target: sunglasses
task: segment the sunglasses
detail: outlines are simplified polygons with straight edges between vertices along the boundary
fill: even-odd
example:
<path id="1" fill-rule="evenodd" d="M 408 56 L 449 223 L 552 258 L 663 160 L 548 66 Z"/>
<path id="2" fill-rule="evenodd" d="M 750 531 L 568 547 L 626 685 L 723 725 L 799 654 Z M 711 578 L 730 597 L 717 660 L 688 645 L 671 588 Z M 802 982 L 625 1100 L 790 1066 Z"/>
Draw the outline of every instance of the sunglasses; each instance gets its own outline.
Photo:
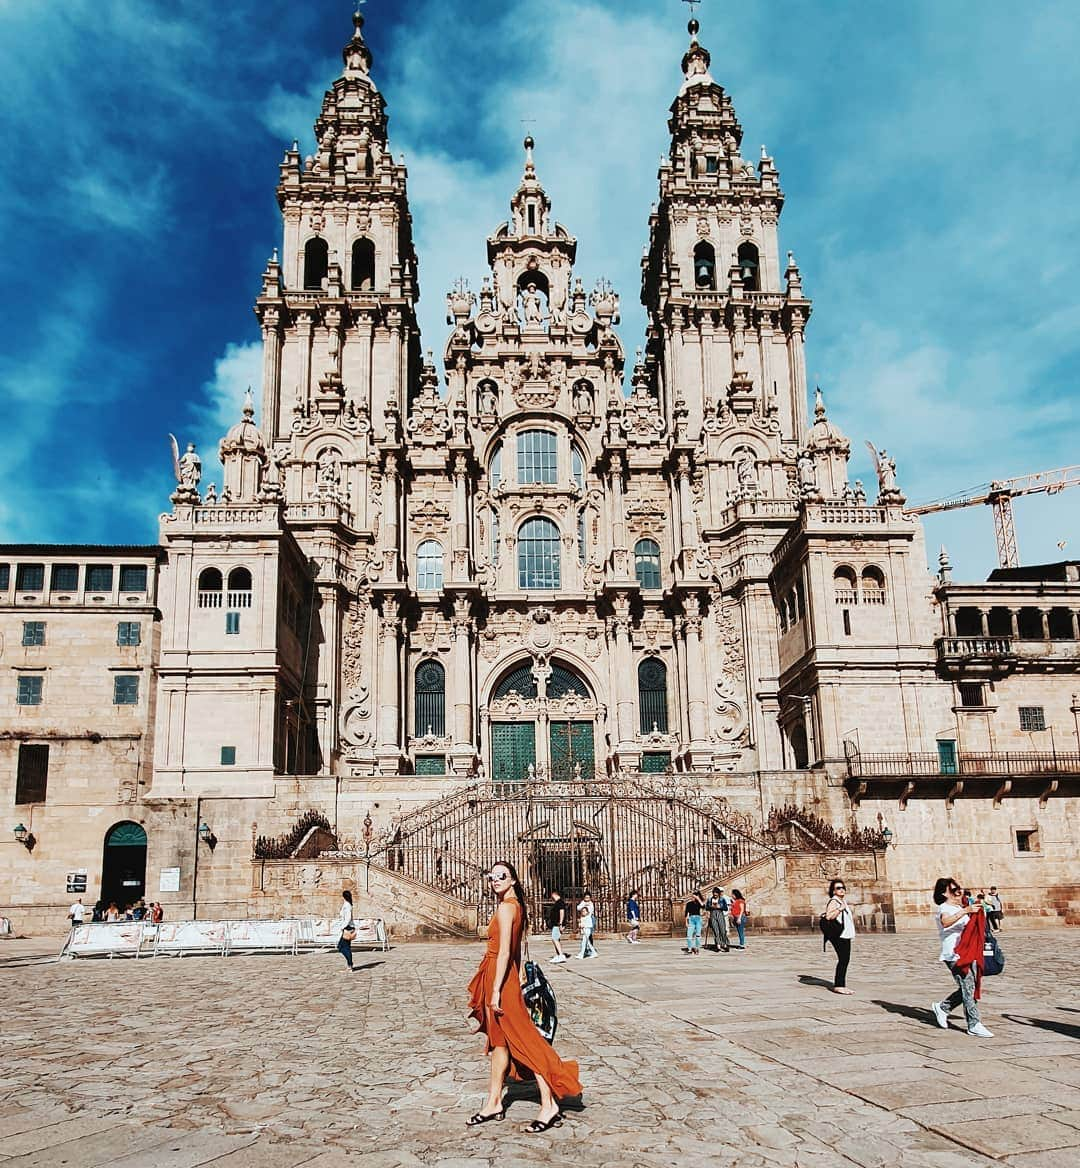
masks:
<path id="1" fill-rule="evenodd" d="M 959 886 L 952 886 L 947 889 L 947 892 L 952 895 L 961 894 L 962 890 Z"/>
<path id="2" fill-rule="evenodd" d="M 490 874 L 485 877 L 486 881 L 493 883 L 511 879 L 510 878 L 509 874 L 505 874 L 500 875 Z"/>

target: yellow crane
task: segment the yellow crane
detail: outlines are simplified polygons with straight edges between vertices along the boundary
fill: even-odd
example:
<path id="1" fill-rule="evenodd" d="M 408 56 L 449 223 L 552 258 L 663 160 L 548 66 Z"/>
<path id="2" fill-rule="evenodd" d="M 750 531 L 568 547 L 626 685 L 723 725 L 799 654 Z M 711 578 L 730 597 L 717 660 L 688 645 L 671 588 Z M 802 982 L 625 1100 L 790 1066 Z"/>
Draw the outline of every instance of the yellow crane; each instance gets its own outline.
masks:
<path id="1" fill-rule="evenodd" d="M 1019 562 L 1012 504 L 1013 497 L 1037 493 L 1056 494 L 1067 488 L 1080 485 L 1080 466 L 1074 465 L 991 482 L 948 497 L 905 509 L 905 514 L 918 516 L 981 504 L 989 504 L 993 510 L 999 565 L 1003 567 L 1018 567 Z"/>

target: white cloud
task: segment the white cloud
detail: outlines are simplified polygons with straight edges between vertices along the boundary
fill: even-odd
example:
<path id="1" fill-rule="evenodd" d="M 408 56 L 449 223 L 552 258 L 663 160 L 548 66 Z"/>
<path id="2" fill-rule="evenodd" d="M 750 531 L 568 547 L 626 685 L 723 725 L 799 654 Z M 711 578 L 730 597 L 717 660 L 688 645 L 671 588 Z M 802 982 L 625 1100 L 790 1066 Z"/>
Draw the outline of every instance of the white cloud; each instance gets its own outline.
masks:
<path id="1" fill-rule="evenodd" d="M 244 396 L 248 386 L 252 388 L 257 404 L 260 398 L 262 377 L 262 346 L 260 342 L 229 343 L 215 363 L 213 376 L 201 388 L 201 401 L 191 410 L 194 439 L 176 434 L 179 442 L 195 441 L 203 464 L 203 483 L 214 482 L 220 487 L 222 470 L 218 453 L 218 444 L 229 428 L 241 420 Z"/>

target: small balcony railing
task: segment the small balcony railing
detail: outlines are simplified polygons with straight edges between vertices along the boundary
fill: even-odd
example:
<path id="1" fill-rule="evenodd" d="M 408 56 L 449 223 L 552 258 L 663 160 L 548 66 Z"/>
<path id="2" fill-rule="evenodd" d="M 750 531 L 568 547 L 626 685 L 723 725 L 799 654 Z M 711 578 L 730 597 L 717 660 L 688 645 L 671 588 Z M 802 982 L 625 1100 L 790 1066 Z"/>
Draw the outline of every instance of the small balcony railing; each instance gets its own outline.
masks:
<path id="1" fill-rule="evenodd" d="M 878 753 L 851 753 L 847 760 L 849 776 L 853 778 L 902 778 L 928 776 L 1005 777 L 1063 775 L 1080 775 L 1080 752 L 1033 751 L 971 752 L 964 751 L 950 758 L 934 752 Z"/>
<path id="2" fill-rule="evenodd" d="M 1005 657 L 1013 654 L 1012 640 L 1008 637 L 972 636 L 948 637 L 938 638 L 936 642 L 938 658 L 973 657 Z"/>

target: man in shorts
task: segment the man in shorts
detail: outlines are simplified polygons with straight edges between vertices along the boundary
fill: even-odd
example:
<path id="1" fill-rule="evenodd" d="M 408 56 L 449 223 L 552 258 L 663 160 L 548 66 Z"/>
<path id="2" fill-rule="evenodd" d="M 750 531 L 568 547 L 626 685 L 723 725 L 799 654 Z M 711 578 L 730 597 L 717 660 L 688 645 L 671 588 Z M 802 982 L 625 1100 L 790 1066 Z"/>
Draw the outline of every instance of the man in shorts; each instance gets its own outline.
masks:
<path id="1" fill-rule="evenodd" d="M 561 932 L 565 922 L 566 906 L 560 893 L 556 889 L 548 893 L 548 898 L 551 902 L 547 910 L 547 923 L 550 929 L 551 940 L 555 950 L 555 955 L 552 959 L 552 963 L 565 963 L 568 959 L 561 946 Z"/>

